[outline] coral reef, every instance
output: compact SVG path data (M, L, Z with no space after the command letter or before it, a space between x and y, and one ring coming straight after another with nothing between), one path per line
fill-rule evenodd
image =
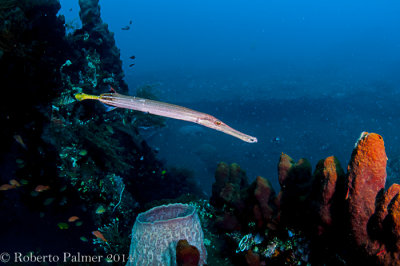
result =
M281 191L276 196L268 181L258 176L251 185L231 177L231 167L223 162L218 165L213 186L213 194L210 201L216 208L215 224L220 233L225 232L227 244L233 250L236 244L236 254L231 253L233 259L242 254L233 264L263 265L264 263L278 265L290 261L295 264L302 263L309 263L335 265L340 264L375 263L381 265L399 265L400 251L400 185L394 183L385 191L387 157L382 137L378 134L363 132L353 151L346 175L334 155L319 161L313 174L309 162L303 158L296 163L286 154L281 155L278 166L278 172ZM241 168L235 164L236 170Z
M177 260L176 255L176 248L178 241L186 239L189 243L193 244L200 252L200 264L206 264L207 254L203 242L203 231L201 227L200 221L195 208L191 205L179 204L171 204L156 207L138 215L132 230L132 238L129 256L131 260L127 265L176 265Z
M65 60L69 49L65 37L64 18L57 15L61 4L56 0L22 1L0 1L0 77L2 81L2 96L4 100L0 107L0 121L2 128L0 132L0 155L1 181L11 176L25 184L17 191L20 202L2 201L0 216L6 217L8 210L5 206L20 206L41 212L52 210L56 208L65 209L68 200L66 195L70 192L66 189L61 190L66 184L65 180L58 179L57 154L55 147L43 139L45 128L50 121L51 107L52 100L59 95L62 84L58 70ZM55 191L51 190L44 193L35 193L34 189L39 185L46 185L57 188L62 191ZM26 220L19 212L16 219L10 217L10 221L4 220L2 226L9 227L15 223L14 219Z
M81 250L88 253L105 254L110 252L128 254L128 243L133 221L143 205L155 199L174 198L184 193L195 192L197 189L189 171L174 168L168 169L156 158L156 152L151 149L139 134L138 128L142 126L163 126L163 120L134 117L131 112L118 110L106 113L101 105L91 104L75 104L73 94L84 90L90 92L104 92L112 86L119 91L127 92L119 51L115 44L114 36L100 17L99 1L80 1L82 26L66 35L63 15L57 15L61 5L57 0L19 1L8 0L0 2L0 76L2 80L3 97L7 99L0 107L2 129L0 133L1 157L1 184L8 183L10 175L22 184L11 192L15 194L1 194L1 215L8 218L1 221L3 227L9 228L19 222L24 223L26 212L41 221L37 224L47 224L50 236L62 229L68 232L68 241L62 241L65 245L65 250L71 247L81 247L82 241L86 241L92 231L102 233L107 243L98 238L95 246L86 246ZM67 215L80 217L73 227L64 222ZM9 206L16 206L14 216L9 214Z
M127 254L129 251L130 239L125 233L124 229L119 226L119 218L114 218L108 225L104 225L97 230L102 233L106 242L104 240L97 238L93 239L93 243L99 246L101 250L96 253L115 254Z
M65 70L74 81L78 79L85 82L80 86L90 93L98 91L103 91L110 85L117 89L122 93L126 93L129 89L123 80L124 76L122 69L122 63L120 59L120 54L119 49L115 46L114 34L108 30L108 25L103 22L100 15L100 8L98 0L79 0L80 10L79 15L82 22L82 28L75 31L69 36L74 54L71 59L72 65ZM80 75L77 76L72 73L82 66L86 68L80 69ZM86 77L84 79L78 77Z
M14 136L18 135L23 139L25 144L30 149L21 149L19 156L30 158L40 158L46 156L42 151L46 151L48 157L52 157L52 151L41 139L43 124L47 123L51 107L49 103L58 93L58 89L61 84L57 70L66 56L59 51L68 51L67 44L65 40L64 19L56 16L61 4L57 1L21 1L0 1L0 75L2 82L2 97L7 100L2 103L0 107L2 129L0 133L1 156L11 150L16 149L18 145L14 140ZM35 168L50 172L55 170L37 163Z

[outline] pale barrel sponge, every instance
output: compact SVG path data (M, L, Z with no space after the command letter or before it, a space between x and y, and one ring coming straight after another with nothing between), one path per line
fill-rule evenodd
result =
M194 206L183 204L170 204L156 207L140 214L138 216L132 230L132 237L130 249L129 258L127 265L176 265L176 250L177 242L182 239L186 239L189 243L197 248L200 253L200 258L199 265L206 264L207 255L203 240L204 236L198 215Z

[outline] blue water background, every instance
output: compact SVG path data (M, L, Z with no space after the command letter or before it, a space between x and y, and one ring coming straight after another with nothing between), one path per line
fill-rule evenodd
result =
M180 121L168 120L167 128L143 133L148 139L151 146L160 150L158 156L170 165L184 166L192 170L206 192L210 191L216 164L220 160L239 163L247 172L250 180L260 175L271 179L277 189L276 166L281 151L287 153L296 160L302 157L310 159L313 166L319 159L336 154L345 168L355 143L361 131L371 131L383 134L389 156L397 156L398 139L400 83L400 1L281 1L171 0L121 1L100 1L102 17L114 33L117 45L120 49L127 83L133 95L139 86L148 84L153 85L160 100L183 105L215 116L237 129L259 138L259 144L248 144L226 135ZM68 20L77 22L79 8L76 1L63 0L61 12ZM121 30L129 24L130 30ZM137 56L135 60L128 59L133 55Z

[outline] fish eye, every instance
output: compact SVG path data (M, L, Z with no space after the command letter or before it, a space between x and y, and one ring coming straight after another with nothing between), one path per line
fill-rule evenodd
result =
M223 123L221 121L217 120L213 123L216 125L219 126Z

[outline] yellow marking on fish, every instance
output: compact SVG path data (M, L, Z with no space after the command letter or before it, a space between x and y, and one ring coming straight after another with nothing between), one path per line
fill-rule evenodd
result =
M77 93L79 94L75 94L75 96L76 100L80 101L89 99L94 100L99 100L100 98L100 96L86 94L84 93Z

